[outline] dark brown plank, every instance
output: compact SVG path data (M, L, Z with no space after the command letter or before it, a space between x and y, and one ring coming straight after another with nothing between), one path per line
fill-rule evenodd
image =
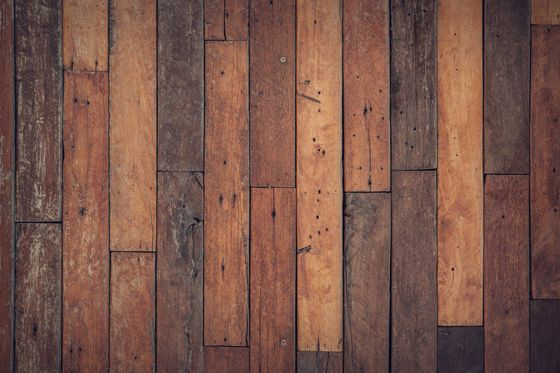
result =
M437 163L436 156L437 152L436 65L436 0L391 0L391 101L392 169L410 170L435 168Z
M204 350L205 372L210 372L244 373L249 372L249 347L205 347Z
M62 175L61 171L62 101L61 13L61 2L57 0L39 1L17 1L15 9L16 22L16 70L17 112L16 205L16 220L21 221L57 221L61 220L62 195L61 191Z
M201 173L176 173L166 172L158 174L158 226L157 305L157 370L165 372L203 372L203 275L202 271L203 259L203 177Z
M484 370L484 332L482 327L438 327L438 373L482 373Z
M60 349L61 329L61 299L62 295L61 282L62 268L61 257L62 253L61 230L60 224L54 224L33 223L31 224L18 224L16 228L16 266L15 305L16 318L15 327L15 372L59 372L61 353Z
M484 292L485 368L487 372L527 372L529 368L529 279L528 275L529 223L529 176L492 176L488 175L485 182L484 247Z
M530 93L529 83L530 65L530 0L485 0L485 48L484 111L484 168L486 173L529 173L529 127L530 111L529 107Z
M204 5L205 40L246 40L248 31L248 0L205 0Z
M198 0L186 2L178 0L159 0L158 5L158 169L162 171L203 171L203 160L204 68L203 11L202 0Z
M310 351L298 352L297 357L297 373L343 373L343 352Z
M560 372L560 338L560 300L533 300L531 303L531 313L530 317L531 333L531 372L537 373Z
M295 183L295 101L294 97L295 61L295 0L276 2L266 0L251 1L250 63L251 77L250 85L251 161L251 186L293 187Z
M344 353L345 370L349 372L387 372L389 368L389 345L390 259L391 195L386 193L346 193L345 210L344 266L345 274L345 338Z
M392 282L391 286L392 296L392 372L432 372L436 370L437 360L437 296L436 271L436 171L420 171L418 172L393 172L392 217ZM412 311L415 317L410 317Z

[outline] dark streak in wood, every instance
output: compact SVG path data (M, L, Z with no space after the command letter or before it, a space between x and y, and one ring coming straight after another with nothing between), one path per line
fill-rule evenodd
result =
M531 303L531 343L531 373L539 373L560 372L560 300L533 300Z
M438 327L438 373L482 373L484 370L484 332L482 327Z
M297 373L343 373L343 352L314 351L297 352Z

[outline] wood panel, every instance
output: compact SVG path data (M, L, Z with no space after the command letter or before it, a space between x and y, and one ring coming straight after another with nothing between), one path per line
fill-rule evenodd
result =
M65 154L63 168L64 203L63 208L63 289L64 293L63 308L63 369L70 371L105 371L108 366L108 350L107 345L109 316L108 312L109 290L108 191L108 79L107 73L66 72L64 76L64 144Z
M202 0L185 2L177 0L163 0L158 2L158 169L164 171L203 171L204 95L204 52L203 29L203 9Z
M60 224L33 224L18 224L16 228L16 263L15 304L15 372L58 372L60 367L61 309L62 290L61 285L62 268L61 257L62 253L61 230Z
M251 1L250 61L251 79L250 83L251 149L251 186L291 187L295 186L295 95L294 87L295 71L295 0L274 3L267 0Z
M557 354L560 349L560 318L557 316L560 315L560 301L556 300L533 300L531 304L530 324L531 330L531 342L530 340L531 350L530 354L531 360L531 372L536 373L543 373L560 371L560 356Z
M560 24L560 0L531 0L531 12L532 18L531 23L536 24Z
M529 241L529 176L487 176L485 181L484 248L484 267L485 279L484 284L485 366L486 372L527 372L529 368L529 267L528 259Z
M392 271L391 287L392 295L392 341L391 366L393 372L432 372L436 370L437 362L437 330L436 239L436 171L419 171L417 172L393 172L392 215L392 257L391 261ZM410 311L414 309L414 317L410 316Z
M440 327L438 330L438 373L480 373L484 372L484 331L482 327Z
M179 173L163 172L158 174L158 221L157 306L157 370L167 372L202 372L203 368L203 272L203 177L201 173Z
M343 373L343 352L310 351L308 352L298 352L297 357L297 373Z
M389 57L389 25L388 2L383 0L370 1L362 0L345 3L343 16L344 54L344 181L345 191L388 191L390 187L390 168Z
M206 0L204 4L205 40L247 40L248 28L249 21L248 19L249 7L248 0Z
M481 0L445 0L439 2L438 9L438 213L438 321L441 326L482 325L482 195L483 191L482 128L482 4Z
M248 302L248 257L249 213L248 94L248 62L246 42L208 42L206 46L206 66L205 193L205 247L204 270L204 336L205 344L210 345L247 346Z
M208 372L244 373L249 372L249 348L245 347L205 347L205 371Z
M390 278L391 212L391 195L386 193L348 193L345 198L344 268L345 274L345 295L344 299L345 321L345 333L344 358L345 370L349 372L380 372L389 370L389 334Z

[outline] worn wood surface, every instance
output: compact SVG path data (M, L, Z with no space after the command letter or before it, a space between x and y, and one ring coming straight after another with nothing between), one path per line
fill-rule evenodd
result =
M532 18L531 23L534 24L541 24L545 25L560 24L560 0L531 0L531 14Z
M482 327L439 327L438 332L438 373L480 373L484 372L484 331Z
M205 347L205 371L208 372L244 373L249 372L249 363L250 355L249 348L245 347Z
M297 373L343 373L343 352L307 351L305 352L298 352L297 357Z
M249 19L248 21L249 6L248 0L206 0L204 3L205 40L247 40Z
M530 340L531 350L530 354L531 360L531 372L538 373L556 372L560 371L560 356L557 351L560 351L560 300L533 300L531 303L530 324L531 330L531 342Z

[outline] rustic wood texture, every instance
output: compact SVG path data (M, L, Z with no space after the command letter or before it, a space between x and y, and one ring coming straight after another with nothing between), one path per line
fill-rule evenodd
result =
M268 0L251 1L250 60L251 79L250 83L251 163L251 186L295 187L295 93L294 89L295 69L295 0L272 2Z
M527 372L529 368L529 211L529 176L487 176L485 182L484 247L484 270L485 276L484 285L485 372Z
M16 181L16 220L25 222L60 221L62 205L62 156L61 142L62 132L62 84L61 35L61 5L59 0L48 0L43 2L29 1L16 1L15 16L17 20L15 27L16 59L17 126Z
M106 371L108 366L108 350L107 346L109 317L108 312L109 293L108 168L108 73L66 72L64 78L64 145L65 153L63 167L64 202L63 207L63 316L63 369L69 371Z
M531 0L531 13L532 17L531 24L541 24L545 25L560 24L560 0Z
M438 330L438 373L480 373L484 372L484 331L482 327L440 327Z
M250 355L249 348L245 347L205 347L205 372L213 372L244 373L249 372L249 361Z
M532 31L531 123L531 216L532 294L533 298L560 298L560 221L559 217L560 201L560 141L560 128L558 124L560 117L560 65L558 57L560 53L560 26L549 27L545 26L533 26Z
M205 40L228 40L233 41L238 40L247 40L249 20L248 19L249 7L248 0L205 0L204 4Z
M438 196L438 325L451 326L482 325L482 242L483 188L482 111L483 107L482 92L482 0L443 0L438 3Z
M389 62L389 25L388 2L384 0L359 0L345 3L343 16L344 54L344 185L346 192L365 191L388 191L390 187L390 161Z
M204 97L204 51L203 28L203 0L185 2L178 0L159 0L158 6L158 168L162 171L203 171Z
M157 302L157 370L165 372L202 372L204 363L203 346L203 267L203 177L201 173L179 173L163 172L158 174L158 225Z
M112 250L155 251L156 226L156 5L155 0L138 1L128 0L115 0L111 4L110 85L110 225L110 241Z
M401 172L397 171L393 173L392 214L392 277L391 281L392 301L392 339L391 368L393 372L432 372L436 370L437 360L437 327L436 240L436 171ZM410 317L412 311L415 317Z
M204 309L204 339L206 345L237 346L246 346L248 337L248 283L249 189L248 88L248 51L246 42L208 42L206 46L206 100L205 159L205 208Z
M345 331L344 358L345 370L349 372L389 372L389 320L390 292L391 202L391 195L387 193L350 193L345 196L344 244L345 298Z
M531 330L531 350L530 354L531 358L531 372L536 373L541 373L556 372L560 371L560 356L557 351L560 351L560 300L533 300L531 304L530 324Z
M297 373L343 373L343 352L311 351L307 352L298 352L297 357Z
M61 230L60 224L18 224L16 228L16 254L15 313L16 317L15 326L15 372L29 373L38 372L58 372L60 367L61 311L61 303L62 291L61 287L62 267L61 259L62 253Z

